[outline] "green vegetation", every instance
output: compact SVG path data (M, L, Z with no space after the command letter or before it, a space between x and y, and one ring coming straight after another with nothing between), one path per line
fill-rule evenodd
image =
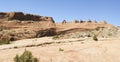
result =
M0 31L3 31L4 29L4 27L2 26L0 26Z
M112 36L112 33L109 33L108 36Z
M96 35L94 35L93 38L94 41L98 41L98 39Z
M6 41L0 40L0 45L5 44L10 44L10 41L8 40Z
M3 31L7 29L5 26L0 26L0 31Z
M14 46L14 48L19 48L16 46Z
M98 27L96 28L94 29L98 31L101 29Z
M59 47L59 51L64 51L64 49L60 48Z
M33 57L31 52L26 50L25 50L23 54L20 56L17 54L14 58L14 62L39 62L39 60L37 58Z
M58 39L59 37L60 36L57 35L53 36L52 40L53 39Z

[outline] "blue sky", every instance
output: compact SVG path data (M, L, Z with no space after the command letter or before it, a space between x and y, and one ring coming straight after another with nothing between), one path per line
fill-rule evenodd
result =
M118 26L119 25L120 27L120 0L0 0L0 12L15 12L13 11L19 12L17 11L28 13L35 14L43 16L49 16L53 17L56 22L60 22L65 19L69 21L71 21L75 19L79 20L83 19L81 20L88 20L88 19L100 21L102 20L106 20L108 23L113 24Z

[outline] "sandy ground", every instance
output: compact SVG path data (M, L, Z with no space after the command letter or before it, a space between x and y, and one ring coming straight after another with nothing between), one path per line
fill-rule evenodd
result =
M14 58L16 54L22 54L24 51L26 49L32 52L34 56L38 58L40 61L41 62L120 62L120 41L119 41L120 39L102 39L96 42L96 41L89 40L81 41L81 39L68 39L58 40L54 40L50 37L45 37L43 38L32 39L20 40L15 42L9 45L1 45L0 48L0 62L14 62L13 60L13 56ZM29 44L31 44L29 45L33 44L35 45L40 44L45 42L63 42L61 43L45 44L45 45L29 47L24 47ZM60 48L64 50L65 51L61 51L59 50ZM17 46L17 48L13 48L16 46Z

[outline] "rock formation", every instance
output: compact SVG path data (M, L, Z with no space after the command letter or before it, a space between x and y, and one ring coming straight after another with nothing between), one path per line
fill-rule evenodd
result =
M25 14L21 12L10 12L6 13L2 12L0 14L0 20L3 21L3 20L6 21L10 20L8 21L13 20L27 21L52 21L54 24L54 19L53 21L52 17L47 17L36 15L29 14Z
M86 23L91 23L93 22L89 19L89 21L88 19Z
M81 20L79 21L75 20L71 22L69 22L65 24L64 25L60 23L56 23L56 28L58 29L56 29L58 34L61 33L65 34L75 32L79 32L83 30L87 30L85 31L89 30L92 30L98 28L105 28L113 26L114 25L109 24L108 25L106 21L99 22L90 20L85 21Z
M103 24L107 24L108 23L104 20L99 23Z
M86 21L80 20L81 21L75 20L71 22L69 23L68 24L66 20L63 20L62 23L55 23L52 17L41 16L37 15L29 14L25 14L21 12L0 12L0 39L4 41L10 40L14 41L13 40L25 39L29 38L33 38L47 36L52 36L60 32L68 33L73 32L85 30L89 30L94 29L98 27L108 27L112 25L108 24L107 23L106 21L104 21L97 23L96 21L92 22L91 20Z
M66 24L67 22L68 21L64 20L63 19L62 24Z
M97 23L96 19L95 21L94 19L93 23Z
M80 20L80 23L84 23L84 21L82 20Z
M31 38L35 38L36 36L39 37L46 36L50 36L55 34L55 28L56 30L55 25L55 23L52 17L48 17L36 15L30 14L25 14L21 12L6 12L8 13L4 12L0 12L0 39L4 41L8 40L12 40L10 39L15 40L24 39Z
M73 20L73 23L79 23L79 21L77 20Z

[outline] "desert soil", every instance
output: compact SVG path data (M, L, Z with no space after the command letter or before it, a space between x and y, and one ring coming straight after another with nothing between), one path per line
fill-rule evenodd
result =
M89 40L79 39L68 39L58 40L54 40L50 37L44 37L42 38L31 39L21 40L17 41L12 43L13 44L5 45L1 45L0 48L0 62L14 62L13 59L14 58L16 54L20 54L19 55L23 53L25 49L31 51L33 54L33 56L38 58L39 60L39 62L120 62L120 38L114 39L116 38L105 39L101 39L98 41ZM55 42L51 44L46 44L37 46L35 45L41 44L47 42ZM34 43L34 46L30 47L26 47L26 45L33 45ZM59 50L62 49L63 51ZM60 42L62 43L59 43ZM18 48L15 48L16 47Z

